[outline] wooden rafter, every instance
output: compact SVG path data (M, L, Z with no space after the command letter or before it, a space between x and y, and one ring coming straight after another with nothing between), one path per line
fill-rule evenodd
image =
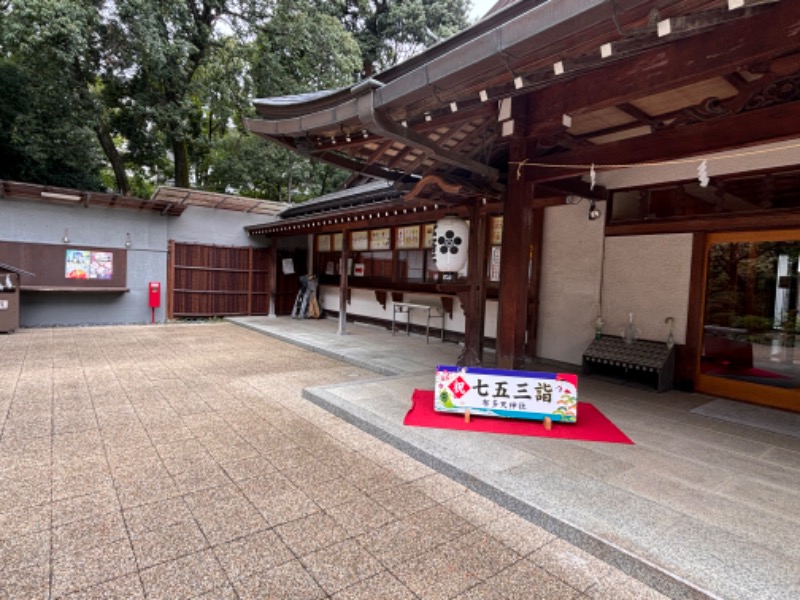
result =
M750 18L729 23L707 35L685 38L668 45L650 50L630 59L609 64L592 72L582 73L580 77L533 92L529 102L530 115L528 135L534 136L543 135L562 128L562 115L574 115L624 103L646 90L650 94L660 93L694 82L734 72L742 65L770 59L800 50L800 36L794 34L800 29L800 2L782 2ZM763 35L753 35L753 31L762 31Z
M651 135L536 159L535 162L558 165L563 164L582 165L575 168L524 168L525 179L532 181L562 179L586 172L585 165L606 164L610 161L616 164L630 164L665 160L733 149L766 142L772 142L800 136L800 111L796 102L774 106L760 111L756 110L658 133L657 140ZM535 147L530 147L536 140L529 140L529 157L535 155Z

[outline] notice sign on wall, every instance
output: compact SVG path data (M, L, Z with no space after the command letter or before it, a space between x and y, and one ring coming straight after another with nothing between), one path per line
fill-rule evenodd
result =
M478 368L465 368L453 366L437 366L434 400L434 409L439 412L464 413L469 410L472 415L482 415L520 419L543 420L548 416L551 420L569 423L577 421L577 376L573 374L541 372L512 371Z
M113 252L94 251L71 249L66 249L65 276L68 279L112 279L113 275Z

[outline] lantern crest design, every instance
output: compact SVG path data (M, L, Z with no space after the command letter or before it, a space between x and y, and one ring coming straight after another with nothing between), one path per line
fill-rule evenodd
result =
M456 234L453 230L447 230L444 235L437 238L437 243L440 247L439 252L443 254L447 253L454 254L458 254L460 245L462 244L462 238Z
M461 218L454 216L448 216L436 221L433 238L434 261L438 270L442 272L457 272L462 270L467 262L469 233L467 223Z

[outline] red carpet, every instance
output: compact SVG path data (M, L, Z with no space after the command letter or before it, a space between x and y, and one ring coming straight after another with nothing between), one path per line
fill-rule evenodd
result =
M598 410L590 403L578 402L578 419L576 423L563 423L553 422L551 431L546 430L542 422L481 416L473 416L468 424L462 415L435 412L433 408L434 403L433 390L415 390L412 397L412 406L404 420L404 425L411 426L473 431L514 435L523 435L540 437L616 443L633 444L631 440Z

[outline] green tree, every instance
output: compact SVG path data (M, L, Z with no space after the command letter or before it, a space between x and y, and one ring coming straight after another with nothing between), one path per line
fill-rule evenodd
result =
M30 100L29 96L30 86L27 76L17 65L6 59L0 59L0 179L13 178L17 172L21 171L24 161L24 157L17 141L18 124L27 111L30 105Z
M361 66L360 49L353 35L347 31L336 17L316 10L311 0L279 0L271 19L260 28L253 47L253 76L256 93L261 96L276 96L342 87L353 83Z
M331 15L318 13L310 0L278 0L269 20L262 23L250 48L252 88L257 96L278 96L340 87L353 83L361 63L360 50L353 36ZM212 142L207 186L218 191L234 190L246 195L258 195L278 200L297 202L335 190L349 173L320 162L315 162L252 135L247 135L240 129ZM240 115L254 115L248 93L246 105L239 107Z
M361 49L362 59L362 76L369 77L376 72L392 66L440 40L453 35L468 26L467 14L471 4L469 0L405 0L401 1L381 0L313 0L319 10L332 15L341 20L347 30L353 34Z
M242 116L251 112L252 91L251 80L247 75L249 71L249 56L251 52L251 44L240 44L233 36L219 41L220 42L204 64L200 66L194 79L189 93L194 109L190 117L189 124L192 143L189 148L189 157L197 186L206 187L211 167L212 150L218 142L242 129Z
M116 12L112 25L116 31L120 51L117 57L121 68L114 90L117 101L126 106L125 114L120 123L132 144L143 143L147 150L158 145L160 135L172 155L174 167L173 177L176 185L188 188L190 184L190 146L192 139L192 119L198 119L199 108L191 96L193 81L201 67L208 59L215 41L215 25L225 11L227 3L223 0L164 2L156 0L116 0ZM134 136L131 125L148 134L138 139Z
M121 192L148 195L156 184L171 178L178 186L196 185L292 201L331 191L348 175L328 165L314 163L244 133L243 117L254 115L251 97L292 94L351 85L374 65L382 69L414 50L464 26L467 0L406 0L402 2L339 0L0 0L0 172L4 177L93 189L113 187Z
M288 202L301 202L336 190L347 177L347 172L323 163L306 159L277 145L269 143L259 137L238 131L234 131L216 141L211 147L209 172L203 187L212 191L264 198Z
M102 58L98 41L102 29L99 18L100 1L16 0L7 4L2 23L0 43L6 59L4 95L15 97L2 103L8 107L17 107L12 120L13 124L5 143L13 145L16 158L14 176L28 181L85 187L89 189L100 189L100 155L97 143L109 134L103 126L101 105L93 91L94 75Z

